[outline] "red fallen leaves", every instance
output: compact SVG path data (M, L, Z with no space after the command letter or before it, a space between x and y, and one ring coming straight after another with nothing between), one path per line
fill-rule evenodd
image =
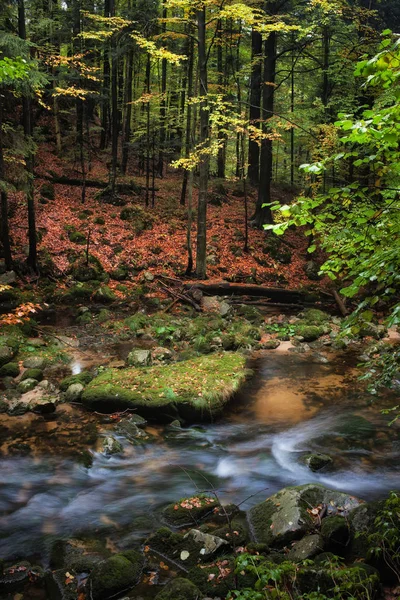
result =
M81 205L81 189L77 186L55 185L56 199L45 205L37 204L37 226L44 234L38 250L47 250L62 275L69 270L68 253L74 252L83 255L85 249L69 241L64 225L72 225L84 234L91 230L90 253L100 260L106 271L114 269L122 262L135 268L149 269L156 275L161 273L175 276L185 270L187 262L186 243L186 209L179 206L181 175L175 172L159 182L155 209L149 209L149 213L154 219L153 228L136 235L131 224L119 218L120 209L108 204L101 204L95 199L98 189L87 188L85 206ZM208 206L208 228L209 254L215 255L215 264L208 265L208 276L213 279L221 279L230 274L243 278L254 277L258 283L277 283L278 276L288 282L283 284L289 288L296 288L309 282L303 270L307 255L307 240L297 232L287 231L285 238L293 248L291 265L280 264L263 252L265 245L265 232L253 229L249 231L249 253L242 252L244 227L244 199L230 196L229 202L220 207ZM15 213L10 222L14 244L13 253L22 258L27 239L27 219L24 195L20 192L10 195L10 201ZM50 146L41 144L37 156L37 172L45 175L50 170L56 173L76 176L71 165L56 157ZM107 171L105 163L93 161L91 177L107 181ZM290 201L289 196L277 188L273 190L274 198L286 203ZM94 213L84 220L78 218L82 208L91 209ZM105 221L105 226L93 222L95 216L102 216ZM133 173L128 176L143 185L145 181ZM44 180L37 179L35 183L38 191ZM195 246L196 222L193 226L193 247ZM139 196L136 203L143 207L145 202ZM251 211L255 198L250 195L249 203ZM115 288L118 282L111 282L110 287ZM117 295L122 295L119 290L115 290ZM143 277L139 272L137 280Z
M215 498L209 498L193 497L184 500L178 504L174 505L174 510L178 510L180 507L188 510L192 510L194 508L201 508L208 505L215 503Z
M219 574L210 573L208 576L208 581L213 581L216 577L216 581L220 581L228 577L232 571L232 569L226 566L230 564L228 560L223 560L221 561L217 561L214 563L207 565L198 565L202 569L216 567L218 568Z

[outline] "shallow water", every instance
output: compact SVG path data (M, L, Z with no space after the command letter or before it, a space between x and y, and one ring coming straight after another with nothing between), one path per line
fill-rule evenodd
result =
M251 383L235 402L226 416L218 423L178 430L151 425L148 429L152 441L144 445L134 445L120 437L125 454L107 458L93 449L93 467L88 469L69 458L61 443L57 453L57 437L53 441L52 451L42 444L41 452L25 457L3 457L0 461L0 557L36 555L45 561L52 541L56 537L81 533L104 536L113 547L125 548L143 539L146 534L157 527L160 508L170 502L199 490L217 490L219 498L225 502L236 502L247 508L286 486L316 481L367 499L382 497L388 490L400 488L400 430L397 423L389 427L389 417L381 416L379 405L396 403L388 398L371 407L370 398L355 377L354 357L330 355L328 364L321 363L321 356L312 357L291 352L271 352L256 362L256 373ZM333 457L333 467L327 471L312 473L302 462L302 456L309 451L325 452ZM59 428L50 428L60 439L66 420L74 418L64 413ZM78 412L74 417L78 425L70 434L79 438L79 423L84 415ZM112 428L99 416L99 425L104 435ZM26 426L35 427L31 421Z

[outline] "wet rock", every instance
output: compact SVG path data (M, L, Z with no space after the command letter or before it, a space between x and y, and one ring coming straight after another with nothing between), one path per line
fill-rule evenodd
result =
M169 425L170 428L177 429L182 429L182 427L180 421L176 419L177 420L172 421Z
M311 260L306 263L304 267L304 271L306 275L310 280L315 281L319 280L320 279L319 272L320 269L318 264L315 262Z
M83 383L74 383L68 387L65 393L65 397L68 402L78 402L80 399L82 395L84 389L84 385L81 384Z
M21 380L22 381L30 379L34 379L39 382L43 379L43 373L41 369L35 368L30 368L26 370L22 373Z
M347 519L339 515L328 517L322 520L321 529L321 533L325 541L325 546L327 550L334 552L343 552L348 545L350 534L350 525Z
M199 554L203 557L203 556L207 557L214 554L222 547L228 545L228 542L224 540L217 536L202 532L197 529L191 529L184 537L185 540L190 539L196 544L200 545L201 547Z
M335 514L339 509L345 514L360 505L361 501L349 495L329 489L317 484L306 484L308 485L285 488L265 501L253 507L248 513L249 521L255 541L275 546L282 546L300 538L314 528L314 521L307 509L321 505L327 505L329 513Z
M59 385L60 390L66 392L69 387L74 384L79 383L85 386L93 380L93 375L88 371L82 371L81 373L67 377L62 380Z
M25 379L18 384L18 391L22 393L23 394L32 390L39 384L38 380L31 378L27 378L29 379Z
M348 437L353 440L362 441L375 437L376 431L375 425L362 416L356 415L347 415L339 418L338 428L338 432L340 435Z
M118 425L117 430L119 434L123 436L131 442L135 444L144 442L149 440L150 436L137 425L134 419L128 419L121 421ZM144 423L147 422L143 419Z
M296 335L302 338L302 341L311 342L316 340L324 334L324 331L322 327L313 325L297 325L295 328Z
M112 436L108 436L104 439L103 444L103 453L107 456L109 456L122 453L123 451L123 447L119 441L117 440Z
M139 427L143 427L147 424L147 420L145 419L141 416L137 414L134 414L129 417L129 422L130 422L138 426Z
M44 358L39 356L31 356L33 357L29 357L24 360L23 365L26 369L38 369L42 370L45 366L46 362Z
M10 377L14 378L18 376L19 374L19 367L18 363L10 362L11 363L7 363L0 368L0 377Z
M9 593L16 592L23 589L30 581L37 581L44 578L44 573L40 566L32 566L28 561L21 561L14 564L10 564L4 567L0 576L0 588L2 592Z
M169 525L176 527L187 527L192 525L196 525L203 520L215 510L220 505L214 497L201 494L190 498L185 498L180 500L176 503L170 504L163 510L162 515L164 521Z
M138 581L140 577L144 563L144 560L141 554L135 551L127 551L115 555L107 559L96 565L89 577L89 583L93 600L106 600L116 595L133 587Z
M66 571L66 569L60 569L48 574L46 578L46 588L50 598L54 600L76 600L78 597L78 588L79 580L76 573L73 569Z
M333 462L333 459L329 455L317 453L313 453L308 455L304 457L306 465L310 468L310 470L315 472L320 470Z
M260 343L260 348L263 349L273 349L271 350L278 348L280 345L280 341L276 339L271 339L264 342Z
M311 559L315 556L323 551L324 547L324 541L321 535L317 534L308 535L303 538L299 541L294 544L288 554L287 559L294 562L301 562L304 560Z
M0 346L0 366L2 366L6 364L11 362L13 357L14 357L15 353L11 347L5 346Z
M192 582L187 579L183 578L176 578L166 584L162 591L159 592L155 598L155 600L198 600L201 596L201 592Z
M135 366L139 367L148 366L151 361L151 351L144 349L135 349L129 353L127 360L127 364L130 366Z

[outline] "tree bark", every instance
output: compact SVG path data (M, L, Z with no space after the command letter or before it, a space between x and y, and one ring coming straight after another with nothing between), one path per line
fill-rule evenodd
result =
M200 143L203 153L199 167L199 183L198 206L197 233L196 274L198 278L203 279L206 277L206 257L207 235L207 194L209 170L208 138L209 132L209 117L207 97L208 92L207 71L206 32L206 9L203 8L197 11L198 35L198 53L199 67L200 89Z
M110 73L110 45L107 41L104 46L103 59L103 81L102 90L101 113L101 123L100 146L101 151L105 149L108 141L109 135L109 95ZM110 0L105 0L104 5L104 17L110 17Z
M2 246L6 269L11 271L12 267L12 257L9 231L8 208L8 199L7 192L3 186L0 191L1 209L0 213L1 217L1 238ZM0 94L0 185L4 186L5 184L4 162L3 155L3 132L2 125L3 103L3 96Z
M271 184L273 168L273 155L272 140L264 137L261 144L260 169L260 175L258 195L255 214L253 218L255 226L260 228L265 224L269 224L273 222L272 213L270 207L265 205L271 202ZM263 111L262 130L264 135L268 135L270 130L268 122L273 115L274 105L274 101L276 66L276 44L277 34L273 31L269 35L264 45L264 66L263 79L264 83L262 96L263 100Z
M127 56L125 89L124 100L124 112L125 110L124 119L122 141L122 155L121 168L122 174L126 174L129 155L129 147L131 130L132 108L132 102L133 92L132 88L133 74L133 59L134 55L133 51L133 47L130 47Z
M185 158L189 157L192 144L192 107L190 100L193 95L193 78L194 56L194 41L193 36L188 37L189 43L188 47L187 84L187 97L188 101L186 111L186 122L185 145ZM187 186L188 186L189 172L185 169L184 171L181 194L180 204L185 205ZM189 33L191 33L191 29L189 24Z
M260 33L252 30L252 65L250 89L250 105L249 116L250 122L253 126L260 127L261 108L261 88L262 62L262 37ZM259 171L260 149L259 144L254 140L250 139L248 151L248 177L252 185L256 186L259 182Z
M111 49L111 116L112 154L111 161L110 182L111 194L114 195L115 191L115 186L117 174L118 148L119 125L118 102L118 67L117 44L116 34L114 33L111 37L110 47ZM115 16L115 0L110 0L110 16Z
M164 155L166 140L166 118L167 100L166 96L167 84L167 61L164 57L161 62L161 91L160 114L159 146L158 169L158 173L161 178L164 174ZM163 20L162 27L162 33L165 33L166 29L166 22L164 21L167 17L167 9L165 5L165 0L163 0L162 16Z

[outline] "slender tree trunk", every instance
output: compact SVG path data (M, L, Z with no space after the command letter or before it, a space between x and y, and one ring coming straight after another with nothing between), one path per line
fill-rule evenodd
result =
M208 92L207 73L206 30L206 9L203 8L197 11L198 33L198 53L199 67L200 89L200 143L203 150L203 155L199 167L199 183L198 206L197 233L196 274L198 278L203 279L206 277L206 257L207 235L207 194L209 170L208 138L209 132L209 117L207 97Z
M160 114L159 144L158 173L161 178L164 174L164 156L166 140L166 118L167 100L166 96L167 84L167 61L165 58L161 60L161 91ZM165 5L165 0L163 0L162 16L163 20L162 25L162 33L166 33L166 24L165 20L167 17L167 9Z
M107 41L104 46L103 59L103 81L102 90L101 113L101 124L100 147L101 151L105 149L109 138L109 96L110 74L110 45ZM104 5L104 17L110 17L110 2L113 0L105 0Z
M188 260L186 272L185 274L188 276L192 274L193 268L193 261L192 240L192 236L191 231L193 219L193 186L194 174L192 169L188 175L188 185L187 183L188 191L188 205L187 210L188 210L187 233L187 242Z
M294 33L291 37L293 47L292 51L291 60L291 112L292 120L293 122L293 117L295 102L295 79L294 70L295 66L294 51ZM292 187L294 184L294 149L295 133L293 125L290 131L290 182Z
M191 149L192 113L192 106L190 102L193 95L193 79L194 57L194 40L192 35L189 38L187 69L187 97L188 101L186 111L186 122L185 145L185 158L189 157ZM185 168L183 178L180 204L184 205L185 203L189 174ZM189 33L191 33L191 29L189 25Z
M150 101L148 101L146 105L146 201L145 199L146 206L149 206L150 170ZM148 53L146 68L146 91L149 96L150 94L150 85L151 63L150 56Z
M254 218L254 224L260 228L265 224L273 222L270 206L263 206L271 202L271 184L273 169L273 155L272 140L267 138L262 140L260 162L260 175L258 196ZM262 95L263 99L263 135L268 134L270 130L268 123L269 119L273 116L276 66L276 40L277 36L276 32L271 32L265 42L264 47L265 57L264 55L263 91Z
M125 176L126 173L129 155L129 147L131 131L132 107L132 97L133 89L132 91L133 71L133 59L134 57L133 48L131 47L128 52L127 57L125 86L124 103L124 108L125 112L124 117L122 144L122 152L121 171Z
M250 105L249 116L251 125L260 128L261 106L261 90L262 60L262 37L260 33L252 30L252 65L250 89ZM260 149L257 141L250 138L248 152L248 177L252 185L256 186L259 182L259 171Z
M27 259L27 263L32 270L38 272L37 259L37 250L36 227L35 217L34 194L34 156L32 148L32 133L31 110L30 100L27 96L23 96L22 100L23 108L23 122L25 141L27 148L26 154L27 186L26 197L27 195L28 219L28 230L29 250ZM19 36L26 41L25 9L24 0L18 0L18 18Z
M1 240L5 264L7 270L12 270L12 257L9 231L8 208L8 198L6 190L2 187L0 192L1 208L0 212L1 220ZM3 95L0 94L0 176L1 186L5 185L4 161L3 154L3 130L2 125L3 103Z
M224 96L224 91L223 54L223 49L222 22L219 18L217 25L217 33L216 37L217 51L217 67L218 89L218 93ZM218 144L217 167L217 177L225 180L225 167L226 145L226 136L221 125L218 129Z
M118 150L119 123L118 102L118 67L117 44L116 34L112 34L110 43L111 53L111 124L112 146L110 180L111 194L115 195L115 186L117 174ZM115 0L110 0L110 16L115 16Z

